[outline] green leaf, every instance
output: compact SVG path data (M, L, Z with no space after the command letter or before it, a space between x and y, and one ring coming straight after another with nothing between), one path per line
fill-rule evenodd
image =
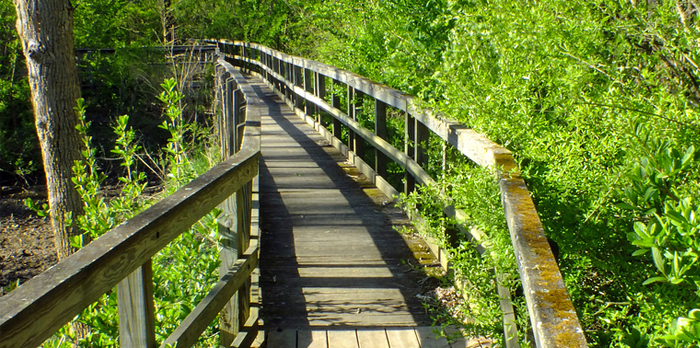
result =
M642 285L648 285L657 282L667 282L667 277L657 276L648 279L643 282Z

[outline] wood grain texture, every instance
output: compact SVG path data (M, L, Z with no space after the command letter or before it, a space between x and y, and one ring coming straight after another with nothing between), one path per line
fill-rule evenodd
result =
M407 217L394 207L377 205L365 192L371 185L364 181L360 184L351 178L360 177L357 169L347 164L347 159L294 112L271 105L271 109L282 111L262 118L263 146L263 163L261 171L261 210L262 248L261 263L263 299L264 305L262 312L266 325L273 330L292 328L303 329L322 326L403 326L429 323L430 319L415 296L419 289L413 274L401 260L416 260L403 238L392 228L393 224L408 223ZM382 197L379 203L391 201L372 187L372 197ZM280 101L269 91L270 99ZM369 262L374 262L374 267L367 267Z
M328 336L328 342L329 348L359 348L357 337L357 334L355 330L330 330L327 332Z
M401 347L402 348L421 348L420 343L416 335L414 328L387 328L386 332L390 347L395 348Z
M375 330L367 329L358 329L357 332L358 342L359 348L390 348L386 332L384 329Z
M119 338L120 346L125 348L152 347L156 347L155 328L155 322L153 294L152 265L151 258L146 263L128 276L117 285L119 324Z

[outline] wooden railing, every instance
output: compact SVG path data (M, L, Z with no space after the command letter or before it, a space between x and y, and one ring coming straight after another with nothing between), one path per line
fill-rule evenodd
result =
M120 347L156 347L151 259L156 253L220 204L228 217L220 228L225 246L221 256L220 280L171 335L162 344L189 348L221 311L221 344L227 346L243 346L257 335L257 310L249 304L256 301L256 293L251 291L252 275L258 264L259 247L256 205L257 197L253 183L258 174L260 150L260 101L248 85L235 83L243 78L240 72L221 59L217 68L217 80L221 88L219 92L224 112L219 124L224 145L224 161L140 214L106 233L68 258L22 285L0 299L0 348L37 347L87 307L116 286L118 295ZM235 246L231 236L237 236Z
M258 44L211 39L230 62L244 70L261 76L300 116L304 118L337 147L390 198L399 192L387 182L387 160L392 160L406 169L404 192L413 191L416 182L426 185L435 182L423 169L428 159L424 145L431 131L457 149L465 156L480 166L491 167L498 178L504 208L537 346L541 348L587 347L585 337L556 262L543 231L542 225L524 181L510 152L482 135L417 104L414 97L350 72L311 60L288 55ZM386 114L390 106L405 114L404 150L397 149L387 142ZM504 315L504 329L507 347L517 347L515 319L508 290L499 285L499 294ZM375 130L364 129L357 121L358 95L367 95L375 100ZM336 91L338 87L347 91L347 111L341 110L340 100L336 94L326 103L327 79ZM364 141L376 150L374 165L369 165L363 160L365 148ZM484 245L484 234L478 230L462 228L488 252L488 245ZM463 223L465 214L447 206L445 212ZM328 132L319 111L332 116L332 131ZM347 145L340 140L344 131L348 132Z

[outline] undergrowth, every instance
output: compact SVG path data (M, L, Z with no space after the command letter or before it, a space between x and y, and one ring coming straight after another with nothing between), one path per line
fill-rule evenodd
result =
M313 26L313 43L301 44L297 51L312 52L313 58L352 71L417 96L442 113L484 134L513 152L532 195L547 237L560 245L559 266L591 347L698 346L698 339L697 250L699 184L697 154L700 142L699 46L698 5L696 1L551 0L547 1L479 0L392 0L376 2L343 1L317 3ZM412 198L436 227L443 224L439 205L431 212L432 190L445 190L469 214L470 223L485 229L491 240L503 234L504 222L493 224L501 205L494 200L495 207L482 206L493 199L482 190L459 188L476 178L471 168L457 166L439 189L429 189ZM456 241L457 267L488 272L510 256L506 242L493 261L476 255L464 241ZM485 295L478 308L489 314L493 298ZM484 320L486 327L496 319ZM496 187L483 181L484 187ZM519 323L524 331L529 325Z
M164 90L158 98L165 104L164 118L161 127L169 132L170 136L159 161L160 171L166 173L164 187L160 194L148 197L143 195L148 181L137 157L141 146L136 142L134 131L128 127L129 117L125 115L117 118L113 130L117 138L115 146L111 151L120 161L123 169L118 179L119 187L118 192L108 197L103 186L106 175L100 170L96 157L97 152L88 133L91 124L85 121L85 106L83 100L79 101L77 109L80 120L78 128L83 140L82 159L75 162L73 168L75 184L83 200L85 214L73 220L89 239L94 239L134 216L204 172L218 161L213 140L204 136L211 132L199 128L196 124L183 123L180 102L184 96L178 91L175 79L168 79L161 85ZM218 280L218 228L217 217L221 211L214 210L166 246L152 258L156 331L156 340L161 342L170 335ZM87 308L75 320L87 326L87 335L78 339L69 324L59 330L53 338L45 342L44 347L102 347L119 345L119 331L117 297L117 290L112 290ZM197 346L206 347L217 345L218 340L216 325L211 325L200 338ZM79 248L84 244L80 236L71 241L72 246ZM47 214L28 200L28 205L42 214Z

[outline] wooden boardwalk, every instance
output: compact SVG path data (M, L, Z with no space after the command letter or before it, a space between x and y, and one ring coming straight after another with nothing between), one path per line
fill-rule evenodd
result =
M430 328L432 321L416 295L421 292L420 284L426 279L416 268L418 258L425 261L427 248L419 241L399 234L393 227L406 225L409 221L403 213L388 202L388 198L361 177L338 151L293 112L257 78L250 78L250 82L268 106L270 114L262 117L262 157L260 170L261 270L260 284L262 301L261 316L264 321L268 348L321 347L479 347L479 342L462 340L450 343L443 338L436 339Z

